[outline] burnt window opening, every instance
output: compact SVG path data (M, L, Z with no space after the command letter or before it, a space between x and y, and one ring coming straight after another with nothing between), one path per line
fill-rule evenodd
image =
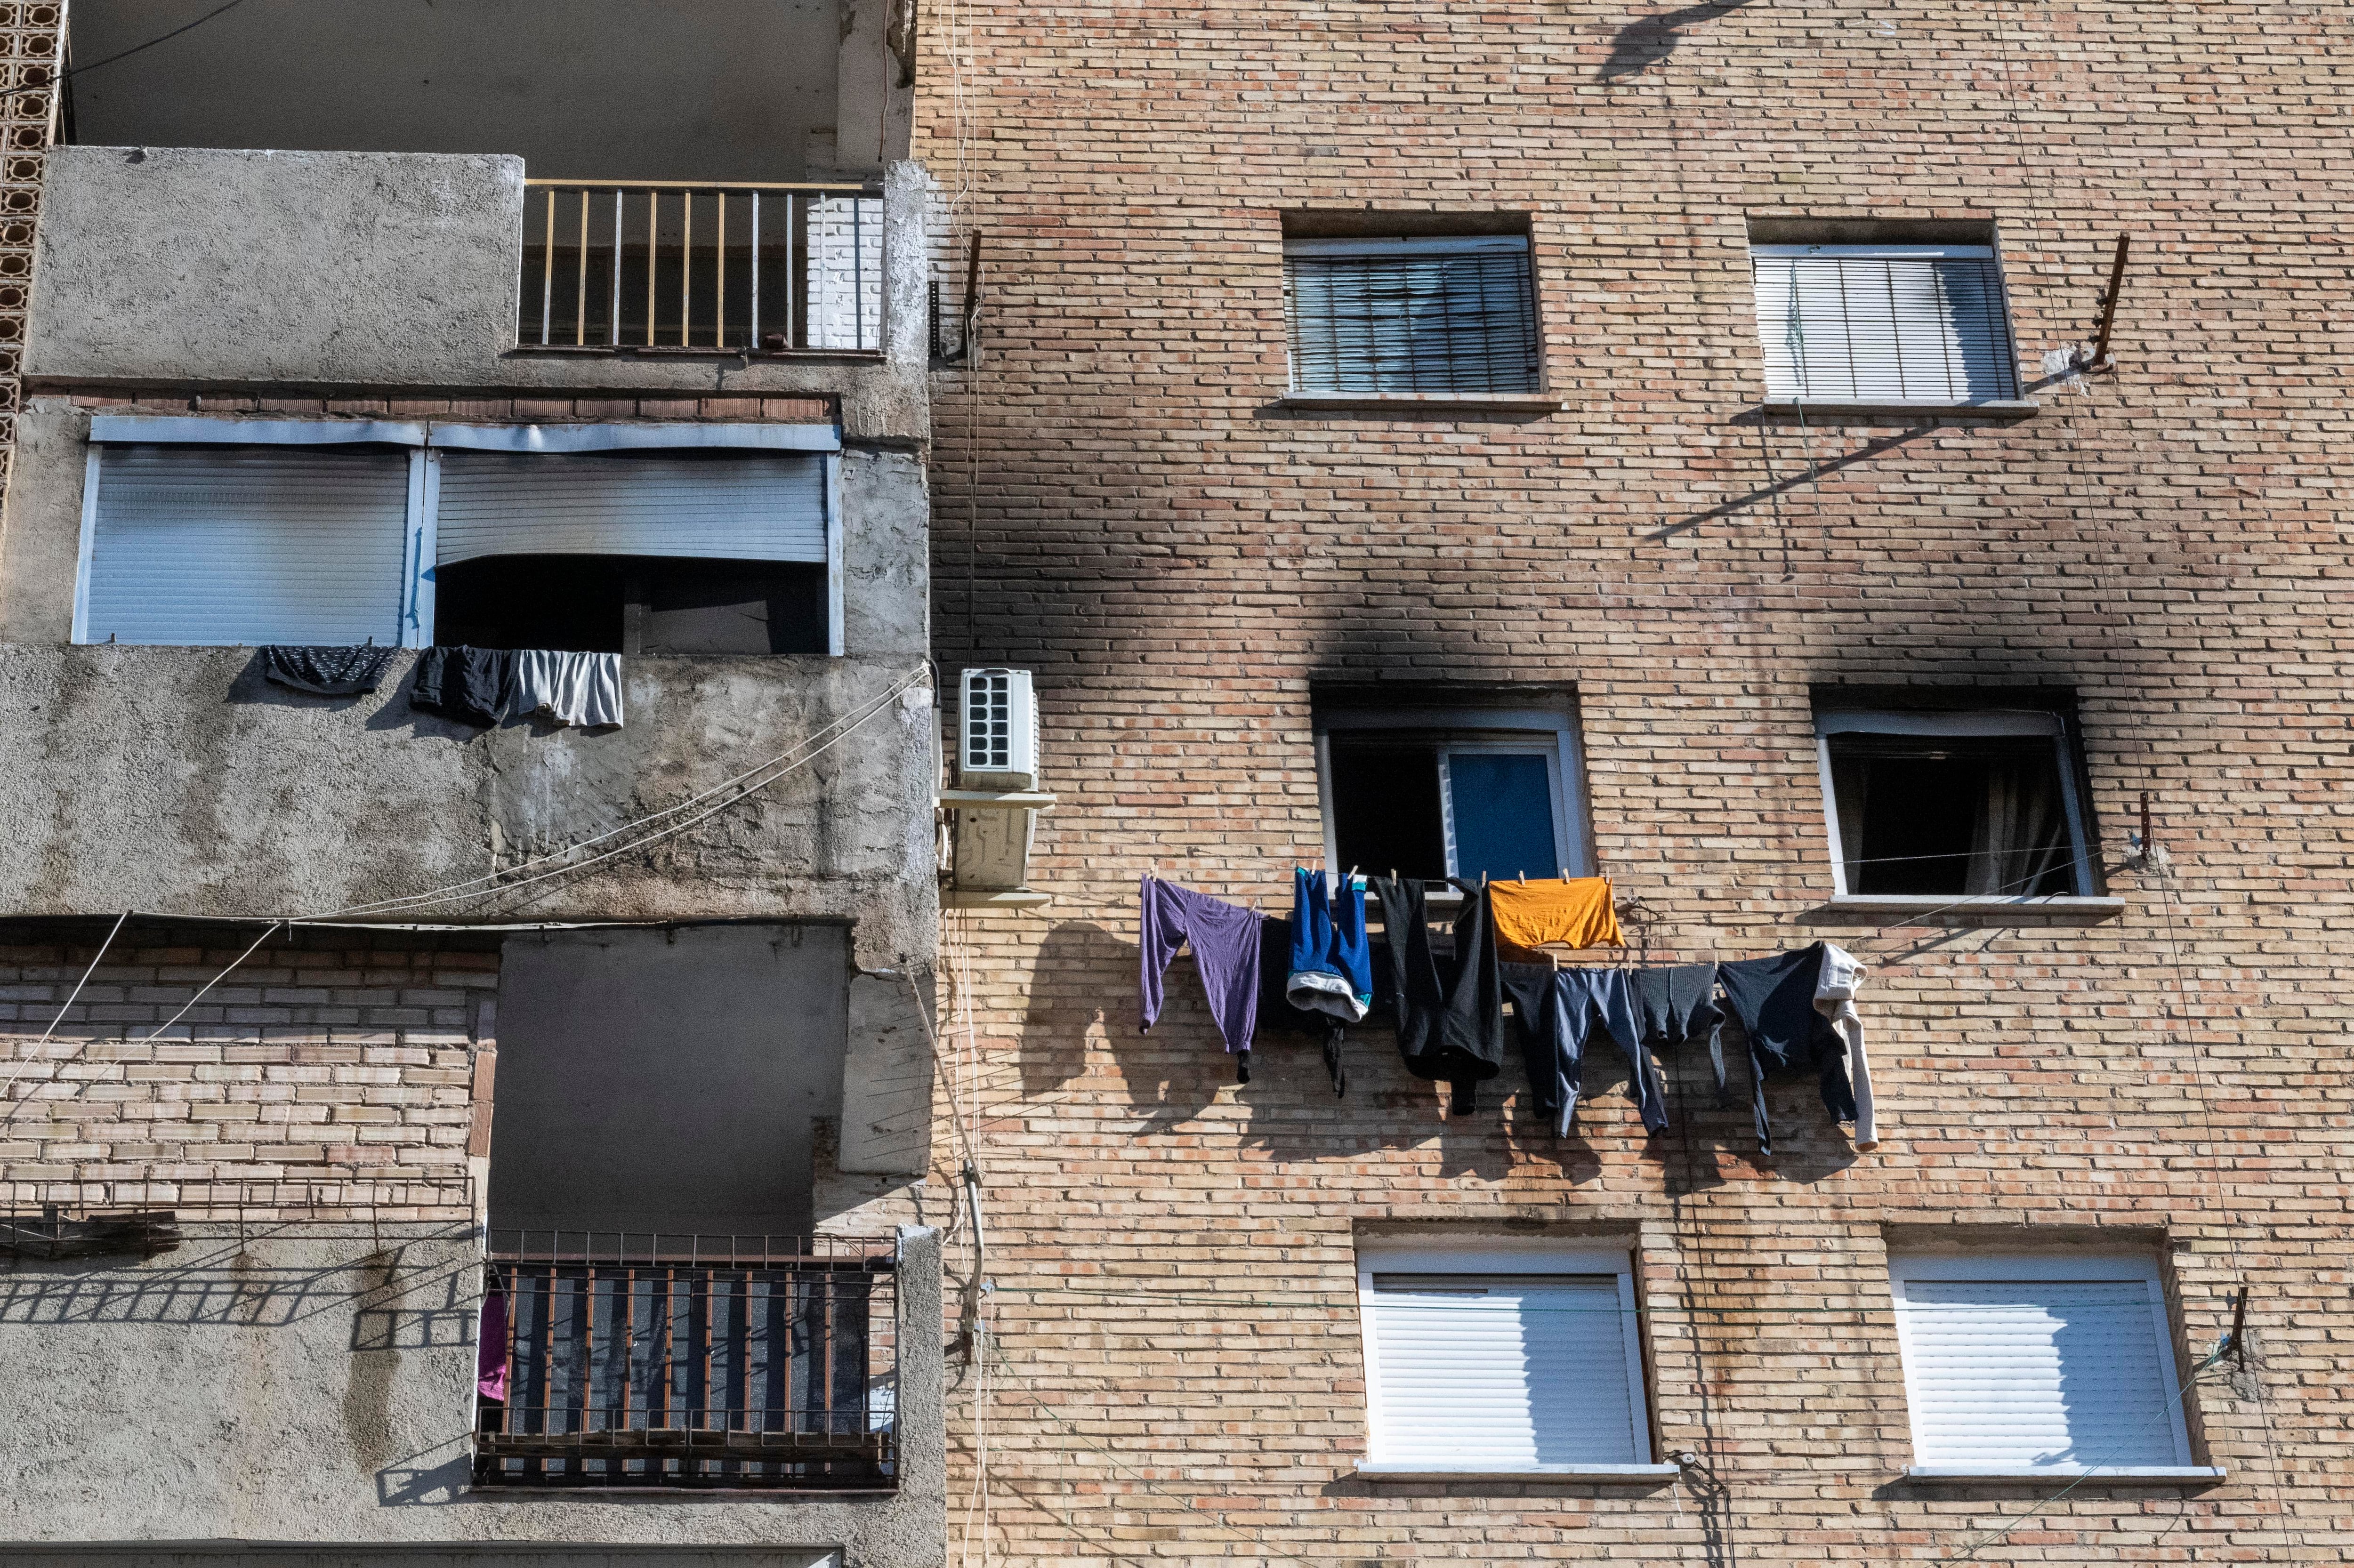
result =
M1818 723L1839 863L1839 891L1846 895L2023 898L2094 894L2083 810L2064 723L2056 714L1842 714L1825 715Z
M436 569L435 640L440 645L636 654L823 654L827 649L826 569L811 563L682 557L541 554L484 556L443 565Z
M1472 699L1460 705L1361 705L1338 700L1320 705L1317 719L1320 770L1327 809L1327 851L1331 868L1434 880L1451 876L1473 880L1583 874L1587 862L1571 721L1565 709L1488 707Z

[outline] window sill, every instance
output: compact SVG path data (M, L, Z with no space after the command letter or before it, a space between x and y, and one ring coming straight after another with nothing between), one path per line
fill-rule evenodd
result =
M2066 916L2104 917L2123 913L2127 906L2123 898L2104 896L2051 895L2030 897L1983 895L1957 898L1919 895L1865 895L1838 894L1828 900L1826 906L1829 911L1880 915L1950 914L1959 916Z
M2089 1478L2114 1483L2173 1484L2205 1484L2224 1481L2229 1474L2224 1468L2211 1467L2133 1467L2023 1466L2020 1467L1907 1467L1903 1473L1907 1480L1958 1482L1999 1482Z
M1569 1482L1648 1484L1671 1480L1680 1473L1674 1464L1596 1464L1535 1467L1524 1469L1490 1470L1421 1468L1359 1464L1355 1475L1366 1480L1445 1482Z
M1895 419L1922 417L1974 417L2009 420L2030 418L2040 410L2041 402L2030 398L1965 403L1941 402L1911 402L1903 400L1796 402L1769 400L1759 404L1760 412L1832 421L1864 418Z
M525 356L717 360L722 361L842 361L881 364L887 356L882 349L802 347L782 350L666 344L516 344L504 350L508 355Z
M1292 392L1276 399L1275 408L1306 411L1383 411L1457 410L1479 413L1551 413L1564 408L1563 398L1541 393L1416 392Z

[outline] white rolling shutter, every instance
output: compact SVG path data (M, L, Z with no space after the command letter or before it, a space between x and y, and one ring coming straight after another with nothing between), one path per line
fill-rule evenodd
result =
M685 556L822 563L827 559L825 459L813 454L522 453L453 450L440 454L437 556L443 565L493 555L576 554Z
M1752 249L1757 314L1771 401L1963 404L2019 398L2017 365L1998 265L1990 246L1755 245Z
M1648 1463L1649 1441L1633 1340L1632 1299L1622 1276L1373 1272L1363 1304L1368 1319L1371 1466L1462 1473L1498 1472L1592 1464Z
M409 459L404 452L306 446L111 445L96 448L81 641L184 645L399 643Z
M1916 1461L1922 1467L1972 1469L2179 1467L2190 1463L2164 1310L2155 1277L2115 1277L2116 1269L2100 1269L2111 1277L1901 1277L1897 1282L1897 1309ZM1979 1266L2006 1273L2000 1261L1988 1259Z
M1292 389L1300 392L1532 392L1540 387L1539 335L1527 237L1493 235L1389 239L1297 239L1285 242Z

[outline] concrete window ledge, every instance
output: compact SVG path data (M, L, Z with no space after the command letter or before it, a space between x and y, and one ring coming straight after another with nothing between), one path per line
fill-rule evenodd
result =
M2029 898L1993 895L1960 898L1910 895L1834 895L1824 906L1830 911L1873 915L1944 914L1979 919L2005 916L2080 916L2104 917L2123 913L2126 906L2123 898L2104 896L2052 895Z
M1360 392L1293 392L1278 398L1274 407L1288 410L1416 413L1458 411L1470 413L1550 413L1564 408L1564 398L1542 393L1410 392L1393 393Z
M1677 1466L1663 1464L1606 1464L1544 1466L1515 1470L1441 1470L1359 1464L1355 1473L1361 1478L1373 1481L1467 1482L1571 1482L1649 1485L1674 1479L1679 1473Z
M2134 1467L2028 1466L2020 1467L1907 1467L1903 1473L1907 1480L1951 1482L2002 1482L2084 1479L2105 1483L2166 1485L2172 1484L2203 1485L2225 1480L2228 1473L2224 1468L2212 1467Z
M1766 402L1759 405L1759 412L1826 422L1868 418L1877 421L1935 420L1960 418L1979 418L2011 420L2028 418L2040 411L2041 403L2034 400L1993 400L1975 403L1909 403L1897 401L1868 402Z

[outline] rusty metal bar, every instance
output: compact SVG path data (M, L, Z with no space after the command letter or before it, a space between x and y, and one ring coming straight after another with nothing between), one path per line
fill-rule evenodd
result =
M682 208L683 214L680 346L690 347L692 253L692 223L693 192L682 192Z
M654 346L656 339L656 306L655 258L658 242L659 224L658 213L659 195L657 191L648 190L649 231L646 249L647 266L646 281L647 310L645 344L649 347Z
M2094 346L2091 358L2091 369L2107 368L2112 329L2129 251L2129 237L2121 233L2117 240L2108 287L2103 304Z
M779 191L827 194L875 194L873 182L767 182L607 179L587 182L599 188L648 189L675 190L688 186L700 190ZM577 187L584 182L575 179L525 179L526 187Z

